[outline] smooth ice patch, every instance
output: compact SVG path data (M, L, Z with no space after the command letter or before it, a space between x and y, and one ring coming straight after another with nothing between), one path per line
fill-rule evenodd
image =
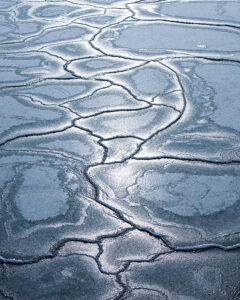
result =
M32 221L36 221L45 219L56 216L65 214L68 208L67 203L68 198L66 194L61 187L57 172L57 170L49 167L43 166L39 167L37 166L32 168L25 171L23 177L23 182L17 195L15 199L18 208L25 219Z

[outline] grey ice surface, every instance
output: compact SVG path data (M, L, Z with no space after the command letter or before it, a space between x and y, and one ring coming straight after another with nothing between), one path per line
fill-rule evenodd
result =
M236 300L240 299L240 32L240 1L236 0L60 0L0 0L0 284L0 300Z

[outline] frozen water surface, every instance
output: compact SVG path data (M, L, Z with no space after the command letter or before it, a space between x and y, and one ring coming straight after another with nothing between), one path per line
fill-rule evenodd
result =
M141 162L130 161L126 164L121 165L103 166L97 167L92 170L91 175L99 185L105 187L100 193L100 201L112 206L125 214L129 221L133 220L138 226L150 228L157 236L164 232L164 237L170 241L178 248L190 244L199 247L207 241L211 243L227 241L230 237L222 239L223 233L230 234L231 230L236 230L238 226L237 210L239 209L239 169L226 167L214 167L202 166L198 163L191 164L186 162L182 163L164 159L160 161L152 162L145 161ZM192 231L197 231L202 236L192 234ZM176 232L176 226L179 230Z
M17 195L15 200L18 208L25 219L34 221L44 219L65 213L67 209L67 203L66 205L67 198L58 181L57 173L55 170L45 167L41 167L28 170L27 169L24 173L22 186L20 191ZM49 201L49 195L51 195L51 201ZM51 186L49 186L49 181L51 182ZM28 197L25 197L27 193Z
M134 8L136 14L138 18L143 19L155 19L160 18L166 20L178 20L184 22L191 22L198 23L200 22L222 24L231 24L235 23L238 26L239 20L240 5L238 1L173 1L164 1L160 2L153 2L148 4L147 6L140 2L132 4Z
M10 1L0 0L0 250L0 299L33 300L229 300L240 299L240 267L239 263L240 233L240 121L240 88L240 2L232 0L188 0L143 1L129 0L65 0Z

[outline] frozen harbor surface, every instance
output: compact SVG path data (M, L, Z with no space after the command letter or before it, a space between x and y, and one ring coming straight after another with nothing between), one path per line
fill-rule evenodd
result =
M0 277L0 300L235 300L240 299L240 121L240 1L202 0L181 1L167 0L0 0Z

